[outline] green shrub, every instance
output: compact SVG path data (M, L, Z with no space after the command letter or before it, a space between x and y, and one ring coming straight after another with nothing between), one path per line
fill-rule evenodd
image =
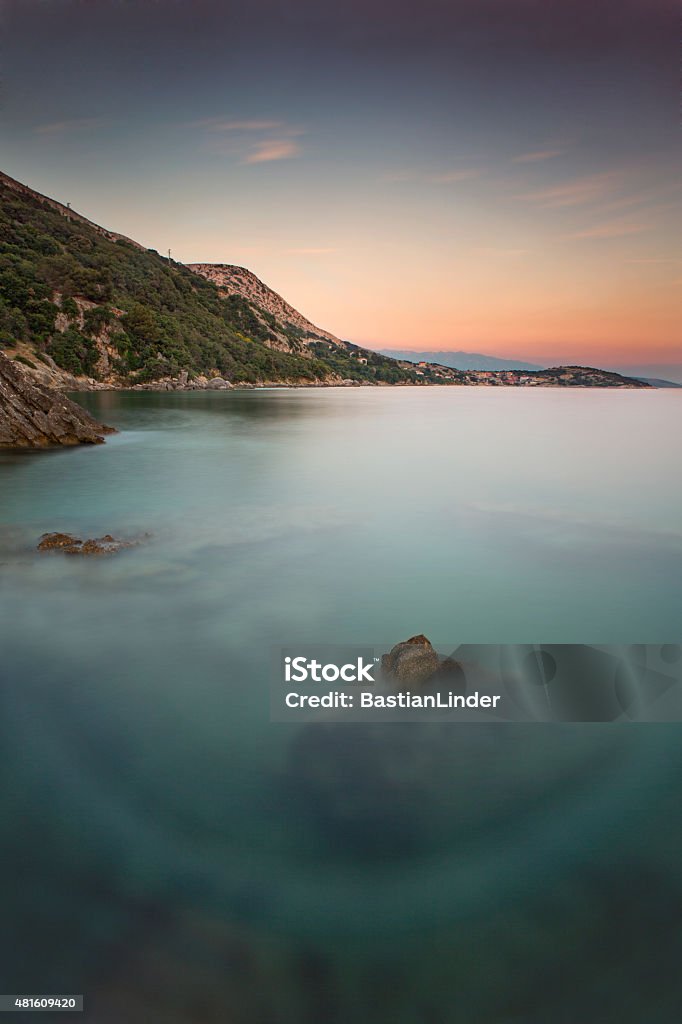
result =
M115 318L110 309L106 306L97 306L86 311L84 315L84 332L91 335L97 335L101 333L102 329L110 324Z
M57 334L52 338L47 347L47 352L61 368L77 376L91 376L100 354L94 342L75 329L71 327L63 332Z
M71 320L76 320L79 316L79 307L72 297L68 296L62 300L61 307L61 311Z

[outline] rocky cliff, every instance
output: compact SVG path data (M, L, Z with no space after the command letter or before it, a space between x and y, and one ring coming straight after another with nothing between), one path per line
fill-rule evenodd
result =
M81 443L102 443L105 434L113 432L112 428L104 426L93 419L85 410L62 394L35 382L12 361L0 353L0 448L15 447L46 447L52 445L73 445Z
M347 351L357 348L328 332L316 326L248 269L237 265L196 263L187 265L189 269L213 282L225 296L238 295L248 302L261 314L263 324L273 328L275 335L279 334L283 342L285 338L282 329L292 329L296 337L304 344L326 341Z

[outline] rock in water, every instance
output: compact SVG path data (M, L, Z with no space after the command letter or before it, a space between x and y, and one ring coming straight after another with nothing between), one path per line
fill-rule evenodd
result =
M82 545L82 540L69 534L57 532L43 535L38 545L38 550L42 551L55 550L67 551L70 553L73 549Z
M119 540L108 534L98 538L83 540L70 534L57 532L44 534L41 538L37 549L42 552L49 551L58 551L64 554L89 555L107 555L119 552L124 549L137 546L140 541L127 541Z
M52 445L73 445L83 443L102 443L106 434L115 432L113 428L100 424L81 407L62 394L48 387L35 383L4 355L0 354L0 447L46 447Z
M423 683L430 679L439 669L440 660L438 655L427 638L420 634L394 646L389 653L382 657L382 671L399 684L414 684Z

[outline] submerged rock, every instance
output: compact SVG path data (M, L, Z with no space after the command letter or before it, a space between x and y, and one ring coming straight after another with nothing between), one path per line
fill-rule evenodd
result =
M98 538L84 540L65 533L56 532L44 534L38 545L38 550L42 552L51 551L59 551L65 554L86 555L105 555L112 554L124 549L137 546L138 541L127 541L119 540L108 534Z
M363 859L392 860L415 856L430 844L436 801L434 779L439 777L440 758L451 749L434 742L434 726L429 725L428 743L424 743L424 729L415 723L392 725L341 722L309 724L301 731L290 748L284 779L286 796L303 815L303 819L333 848Z
M53 445L74 445L84 443L102 443L106 434L115 432L113 428L100 424L83 408L53 389L35 382L12 361L0 353L0 448L16 448L47 447Z
M420 634L396 645L382 659L382 671L398 684L414 684L423 683L432 678L439 668L440 664L440 659L430 642L424 635Z

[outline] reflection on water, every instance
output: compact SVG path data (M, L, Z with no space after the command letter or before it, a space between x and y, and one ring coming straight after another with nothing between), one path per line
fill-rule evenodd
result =
M99 1022L446 1022L456 1024L559 1024L584 1020L671 1024L677 1020L681 833L677 798L682 768L678 726L271 725L268 720L269 646L297 642L372 643L422 632L450 649L460 642L662 642L680 639L682 540L677 513L682 495L675 448L682 408L676 393L388 390L81 395L100 417L122 429L103 448L0 457L0 674L4 897L0 991L84 991L88 1019ZM103 560L37 556L34 544L47 529L88 536L153 534L146 546Z

